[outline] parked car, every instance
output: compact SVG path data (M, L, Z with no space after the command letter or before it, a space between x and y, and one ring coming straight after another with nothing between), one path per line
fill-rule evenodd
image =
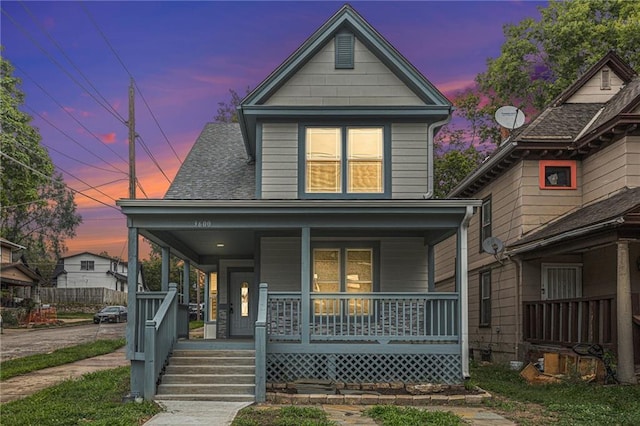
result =
M196 303L189 303L189 319L192 320L196 320L198 315L198 312L200 312L200 316L202 320L202 315L204 307L204 303L199 305Z
M94 315L93 322L97 324L104 322L114 322L119 323L127 320L127 308L123 306L107 306Z

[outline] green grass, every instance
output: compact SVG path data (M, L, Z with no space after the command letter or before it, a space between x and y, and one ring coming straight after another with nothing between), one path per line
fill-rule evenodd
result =
M133 402L122 403L122 398L129 393L130 367L122 367L116 369L87 374L78 380L69 380L52 387L43 390L23 399L7 403L0 406L3 426L33 425L46 426L90 424L94 426L136 426L140 424L162 410L152 402L144 402L140 404Z
M248 407L240 411L236 416L231 426L331 426L337 426L327 419L327 415L322 409L313 407L304 407L288 406L280 408L262 408Z
M125 339L117 339L113 340L97 340L97 341L59 349L51 353L45 354L38 354L5 361L0 364L0 381L6 380L12 377L47 368L61 365L96 356L110 353L125 345Z
M450 412L444 411L431 411L421 410L410 407L403 407L387 405L378 405L366 410L363 414L379 422L384 426L406 426L421 425L444 426L456 426L465 424L460 417Z
M522 411L522 403L538 404L543 407L545 412L554 418L554 424L563 425L592 425L599 424L622 425L640 425L640 385L628 386L609 386L572 381L553 384L533 385L529 384L519 376L518 372L510 370L505 366L485 366L472 368L472 379L475 384L492 393L508 399L487 403L505 411Z
M204 321L202 320L194 320L189 322L189 330L191 330L203 327L204 325Z

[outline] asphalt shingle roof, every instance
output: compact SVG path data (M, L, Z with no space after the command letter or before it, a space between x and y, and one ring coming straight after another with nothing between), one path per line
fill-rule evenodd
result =
M565 216L543 228L530 234L516 242L512 247L516 247L531 242L559 235L569 231L575 230L586 226L593 225L623 216L633 210L640 207L640 187L631 189L625 188L618 193L604 200L592 204L575 211Z
M631 104L634 99L640 96L640 77L636 76L628 83L607 103L605 108L598 118L594 122L590 127L589 130L595 129L599 126L613 118L618 114L624 111L629 104Z
M588 124L593 117L605 104L599 103L571 103L548 108L545 110L517 136L517 140L533 140L537 139L550 140L562 140L573 141Z
M235 123L207 123L175 177L164 198L169 199L204 199L221 200L254 199L256 190L255 175L255 166L249 162L239 125Z

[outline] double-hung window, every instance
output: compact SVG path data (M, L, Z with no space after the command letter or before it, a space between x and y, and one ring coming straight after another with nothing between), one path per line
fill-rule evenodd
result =
M480 272L479 293L480 294L479 325L481 327L489 327L491 324L491 270Z
M375 260L374 247L352 247L348 245L314 248L312 252L313 262L313 275L312 279L313 293L353 293L355 297L343 298L329 296L325 299L314 299L314 315L339 315L347 312L351 315L368 315L371 309L370 301L358 297L356 293L369 293L374 291L374 268Z
M491 196L483 200L480 213L480 235L479 248L481 253L483 250L483 244L486 239L492 236L492 207Z
M81 265L80 269L86 271L92 271L95 269L95 265L94 261L81 261Z
M363 194L384 194L387 189L385 183L385 159L384 126L344 126L328 127L306 127L304 135L304 193L316 195L323 194L349 194L353 197L357 197Z

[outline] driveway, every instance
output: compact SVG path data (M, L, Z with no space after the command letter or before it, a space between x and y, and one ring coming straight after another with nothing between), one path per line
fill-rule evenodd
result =
M98 324L32 329L4 329L0 341L0 359L3 361L35 354L48 353L60 348L91 342L95 340L125 338L126 323L113 324L103 323Z

